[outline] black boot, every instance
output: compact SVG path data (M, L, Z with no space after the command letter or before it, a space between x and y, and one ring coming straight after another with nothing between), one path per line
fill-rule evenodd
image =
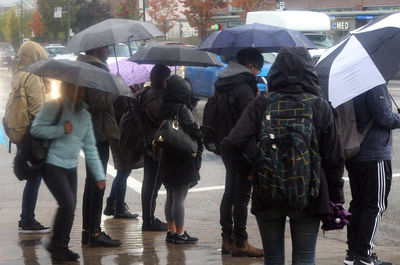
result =
M129 219L135 219L139 216L138 214L129 212L129 209L126 203L122 204L124 205L117 205L116 208L114 215L114 218Z
M107 198L107 201L106 206L103 212L105 216L106 215L109 216L114 215L115 209L116 206L114 205L116 204L115 201L109 198Z

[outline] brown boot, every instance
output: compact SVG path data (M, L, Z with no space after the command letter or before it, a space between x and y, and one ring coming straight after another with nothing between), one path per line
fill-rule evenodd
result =
M262 257L263 255L263 250L261 249L256 248L249 244L247 239L237 239L236 236L233 236L232 252L232 256L235 257L247 256L248 257Z
M222 248L222 254L231 254L232 250L232 239L231 234L225 233L223 233L221 234L222 238L222 245L221 250Z

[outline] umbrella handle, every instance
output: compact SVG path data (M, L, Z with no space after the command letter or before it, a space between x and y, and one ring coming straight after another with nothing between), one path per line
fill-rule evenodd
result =
M73 109L75 113L76 110L76 101L78 89L78 85L75 85L75 87L73 99Z
M400 108L399 107L390 93L389 94L390 96L397 109L398 114L400 114Z
M119 69L118 62L117 58L115 45L113 45L114 55L116 63L117 69L117 74L120 75Z

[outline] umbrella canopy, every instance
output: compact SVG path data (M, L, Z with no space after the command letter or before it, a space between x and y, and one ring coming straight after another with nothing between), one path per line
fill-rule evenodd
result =
M118 69L119 67L119 74L125 81L130 87L136 84L140 84L145 83L150 81L150 73L155 64L138 64L130 61L126 58L118 61L118 66L117 68L117 63L113 63L109 65L111 73L116 74L118 73ZM170 71L174 70L172 66Z
M316 67L319 77L322 89L334 108L375 87L386 83L391 79L394 74L400 70L400 13L390 15L381 17L358 29L351 32L342 40L337 44L326 51L321 57Z
M121 77L113 75L106 71L90 64L78 61L64 60L45 59L36 62L22 69L22 70L39 76L46 77L70 83L79 86L93 88L110 93L123 96L132 96L132 93L129 88Z
M261 52L278 52L283 47L304 47L308 49L315 48L314 44L306 37L301 32L280 27L254 23L256 24L249 24L222 30L222 31L213 33L199 45L198 49L212 52L216 54L228 56L234 56L240 49L252 47L257 49Z
M75 35L68 43L65 50L72 52L78 52L90 50L95 48L113 45L117 43L131 41L151 39L152 38L165 36L159 29L152 24L147 22L124 19L109 19L89 27Z
M138 50L129 60L135 62L139 64L163 64L171 66L198 66L202 67L215 66L223 66L218 59L216 55L208 52L196 50L196 49L184 46L177 45L173 46L161 46L145 47Z

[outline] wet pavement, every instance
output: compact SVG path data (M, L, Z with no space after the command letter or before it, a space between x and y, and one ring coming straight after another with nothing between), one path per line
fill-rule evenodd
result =
M186 202L185 228L190 234L199 238L199 242L194 245L175 245L165 243L165 232L141 232L141 226L142 222L140 218L136 220L124 220L103 216L102 227L111 237L122 240L122 246L118 248L91 248L81 245L80 241L82 220L81 207L85 175L84 160L81 159L78 174L78 201L74 225L72 230L70 248L81 255L80 264L99 264L105 265L120 264L141 264L150 265L154 264L199 265L207 264L214 265L238 265L263 264L262 258L233 258L229 255L221 255L220 248L221 241L219 223L219 204L223 194L224 174L224 168L219 158L207 152L203 157L204 161L201 173L202 180L188 195ZM49 239L49 234L37 235L25 235L18 233L17 224L21 208L21 197L25 183L17 180L12 171L11 165L15 150L10 156L6 146L0 145L0 264L13 265L37 265L52 264L50 257L43 247ZM400 132L395 132L395 146L393 164L393 170L394 176L391 193L389 197L389 207L384 216L382 228L378 236L376 251L382 260L390 261L394 264L400 264L400 196L399 192L400 180L400 157L399 152ZM325 237L320 233L317 245L317 264L343 264L346 247L346 235L345 230L326 233ZM55 201L43 182L39 192L36 214L36 219L45 225L51 225L57 206ZM141 213L140 192L143 170L135 170L129 179L126 200L132 211ZM8 73L0 69L0 117L2 115L8 94L10 77ZM254 216L249 213L248 225L249 241L257 247L261 247L261 242ZM156 216L165 221L163 207L165 200L165 192L161 191L157 201ZM287 226L286 233L286 263L290 265L291 255L290 230ZM115 171L110 164L108 169L106 197L109 193ZM394 85L392 93L397 100L400 95L400 85ZM347 183L345 191L347 203L351 198ZM205 104L201 102L196 112L201 113L201 106ZM78 264L80 263L63 263L67 264Z

